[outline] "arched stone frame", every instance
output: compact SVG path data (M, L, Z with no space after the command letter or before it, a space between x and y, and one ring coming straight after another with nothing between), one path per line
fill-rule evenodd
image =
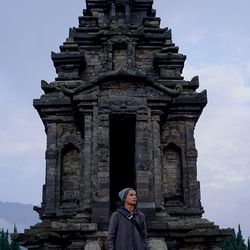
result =
M182 149L176 142L171 142L163 146L162 165L162 181L164 196L164 206L168 207L169 206L184 206L184 177L183 164Z
M67 204L67 207L71 206L76 207L74 206L79 206L81 198L81 190L80 186L81 180L81 158L80 149L73 143L68 143L63 146L60 151L60 176L59 180L60 184L60 196L59 194L60 200L60 205L63 209L64 208L64 204Z
M129 4L129 0L113 0L110 4L109 8L110 14L112 21L114 20L118 23L120 18L121 22L129 23L130 18L131 14L131 8ZM123 15L119 15L119 13L123 13ZM123 11L119 11L119 9L121 10Z
M118 35L113 37L107 42L107 54L108 70L114 70L114 57L115 47L122 47L126 48L127 56L127 64L121 65L124 67L128 69L134 69L135 67L135 42L131 39L128 37L122 35Z
M131 93L128 95L123 93L123 90L119 95L103 96L100 93L98 102L99 106L98 121L99 132L98 133L98 142L101 146L97 155L97 166L102 166L103 171L109 171L101 174L105 176L105 180L99 180L97 173L95 180L96 185L94 194L93 196L98 207L93 209L93 219L98 219L96 215L100 206L105 207L108 215L107 220L109 217L110 207L107 205L106 200L110 201L110 189L106 190L106 186L100 190L100 187L104 181L110 182L110 161L102 162L102 155L110 153L110 140L109 136L110 132L110 117L113 115L117 115L133 117L135 124L135 161L134 165L135 175L135 187L139 193L140 207L142 209L146 209L152 215L155 209L154 205L153 176L152 148L151 141L151 121L147 106L147 100L144 95L135 98ZM102 197L97 196L101 191L102 193ZM141 85L141 79L133 78L138 80ZM142 159L141 155L145 155ZM106 196L108 190L108 198ZM101 205L100 203L105 203Z

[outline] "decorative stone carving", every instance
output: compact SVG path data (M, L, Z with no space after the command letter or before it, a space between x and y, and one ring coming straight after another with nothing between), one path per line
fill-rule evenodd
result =
M139 110L145 110L146 108L146 101L144 98L140 98L127 96L123 96L115 95L116 96L112 96L112 98L102 97L100 101L100 108L112 111L113 112L135 112Z
M182 133L180 125L178 122L169 122L165 124L162 129L163 133L162 134L162 138L171 140L171 138L179 139L180 140L182 136Z
M60 123L62 124L58 124L57 129L57 137L59 142L64 143L71 142L71 140L73 140L77 141L79 139L78 136L78 132L75 125L74 124L64 123Z

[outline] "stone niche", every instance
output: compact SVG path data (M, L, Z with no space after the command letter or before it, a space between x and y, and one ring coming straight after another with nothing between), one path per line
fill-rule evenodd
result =
M182 72L186 57L178 52L178 48L172 41L171 31L167 28L160 28L160 20L152 8L153 0L114 1L110 0L86 0L86 8L79 20L79 27L70 29L69 36L60 48L60 53L51 53L58 77L52 83L42 82L43 95L34 101L34 106L37 110L45 127L47 137L46 160L46 176L41 207L33 207L39 214L42 222L30 227L22 234L14 234L13 238L29 249L52 249L56 250L76 249L95 250L104 249L110 215L119 205L117 194L122 188L130 186L137 190L140 209L146 214L148 228L150 249L191 250L219 250L221 241L231 233L231 229L221 229L213 223L202 217L204 210L200 201L200 184L197 178L197 153L194 137L195 126L207 102L207 94L205 90L201 92L196 91L199 86L199 78L195 77L189 81L183 79Z

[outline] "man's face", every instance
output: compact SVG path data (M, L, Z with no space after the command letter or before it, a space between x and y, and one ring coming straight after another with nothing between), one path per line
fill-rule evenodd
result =
M136 205L137 199L136 192L134 190L130 190L127 195L125 200L125 204L132 205L132 206Z

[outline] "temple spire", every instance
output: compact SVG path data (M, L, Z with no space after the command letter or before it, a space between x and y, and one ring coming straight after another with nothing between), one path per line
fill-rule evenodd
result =
M121 23L125 24L129 24L140 25L144 17L155 17L155 12L152 8L153 0L146 0L142 1L134 0L87 0L86 5L87 9L86 10L85 15L90 16L94 16L103 17L106 21L105 25L115 20Z

